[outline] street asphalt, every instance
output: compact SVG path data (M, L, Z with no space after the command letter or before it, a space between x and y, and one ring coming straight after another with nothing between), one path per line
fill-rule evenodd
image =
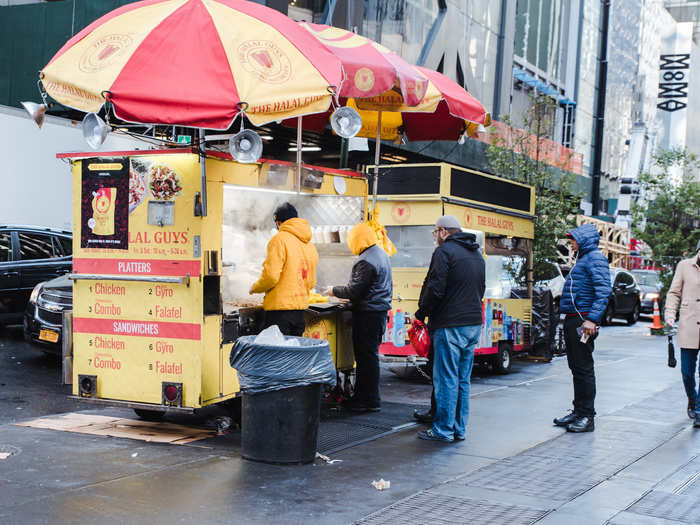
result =
M552 425L552 418L568 412L573 391L565 356L546 364L516 359L511 375L499 376L485 369L474 370L471 411L466 442L447 444L417 440L418 425L400 425L376 439L331 453L332 465L320 459L313 464L298 466L267 465L241 459L238 432L183 446L22 427L14 424L42 416L78 411L135 418L124 409L95 409L67 400L68 388L60 385L60 362L21 340L21 330L7 327L0 332L0 524L135 524L210 523L245 524L492 524L597 524L628 525L700 523L700 430L694 430L686 414L686 401L679 370L666 367L666 338L649 336L647 320L630 327L620 324L602 329L595 351L597 378L596 431L574 436ZM383 369L382 396L393 415L405 409L405 424L411 421L409 405L427 404L431 388L423 382L401 378ZM381 478L391 482L390 488L379 492L370 483ZM191 421L193 425L207 425L207 414ZM357 418L369 429L370 420Z

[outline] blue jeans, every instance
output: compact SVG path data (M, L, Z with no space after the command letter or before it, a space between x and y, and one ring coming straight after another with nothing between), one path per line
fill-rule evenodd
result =
M474 359L474 349L478 342L482 325L443 328L435 330L433 337L434 354L433 375L433 386L437 406L432 429L435 434L445 438L451 439L455 436L465 436L467 422L469 415L470 380Z
M696 384L695 375L699 349L691 349L681 348L681 370L683 382L688 399L696 403L695 409L696 413L700 413L700 391L696 389Z

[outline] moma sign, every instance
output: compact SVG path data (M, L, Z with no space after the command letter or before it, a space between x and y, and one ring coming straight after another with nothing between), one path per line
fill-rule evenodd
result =
M688 87L688 72L690 65L690 54L665 54L660 56L660 76L658 102L657 107L663 111L673 112L687 107Z

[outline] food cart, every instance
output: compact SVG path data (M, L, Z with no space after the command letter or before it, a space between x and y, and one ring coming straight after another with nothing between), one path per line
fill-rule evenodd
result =
M497 370L504 373L508 371L513 353L524 352L531 348L532 278L532 240L534 236L534 191L532 187L472 170L443 163L431 164L407 164L380 166L378 182L378 204L382 221L398 251L391 259L394 283L393 308L390 313L380 352L385 360L410 364L424 364L427 358L417 355L407 338L407 329L410 318L417 309L419 296L435 245L432 233L436 220L442 215L451 214L459 219L465 230L475 234L484 254L486 263L486 290L483 304L484 322L480 341L475 351L476 360L490 361Z
M344 241L347 230L366 216L367 182L359 173L304 166L301 170L288 163L269 161L241 165L222 153L208 150L204 156L189 148L124 152L59 154L72 163L74 201L73 274L73 310L64 350L64 375L72 379L73 397L90 402L131 407L144 417L158 417L167 411L188 412L237 397L239 387L236 374L229 364L229 354L238 335L258 333L261 320L261 297L248 297L248 290L260 272L267 241L275 233L272 213L277 205L289 200L311 224L320 258L317 273L317 287L346 281L354 260ZM312 304L307 314L307 337L327 338L338 370L346 373L354 368L351 338L351 313L341 304Z

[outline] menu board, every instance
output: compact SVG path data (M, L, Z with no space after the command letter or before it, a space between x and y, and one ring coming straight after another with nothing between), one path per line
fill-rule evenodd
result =
M197 406L201 389L202 298L200 241L202 220L193 220L194 196L199 189L199 166L195 155L172 154L126 158L127 171L120 174L122 185L117 187L117 200L125 192L118 216L128 222L123 249L97 248L93 242L74 247L73 272L87 277L75 281L73 310L74 374L98 375L98 396L102 398L162 404L162 382L183 383L183 406ZM98 193L92 198L102 198L102 193L91 186L93 177L86 166L94 160L84 160L79 172L81 178L74 183L84 197L77 224L81 230L81 239L95 237L96 231L82 218L87 217L86 194ZM172 223L150 223L148 210L152 203L168 205L172 211ZM168 278L182 282L158 282Z
M89 248L123 250L128 250L128 213L129 169L130 163L128 158L85 159L82 163L81 214L80 220L81 228L81 248Z

